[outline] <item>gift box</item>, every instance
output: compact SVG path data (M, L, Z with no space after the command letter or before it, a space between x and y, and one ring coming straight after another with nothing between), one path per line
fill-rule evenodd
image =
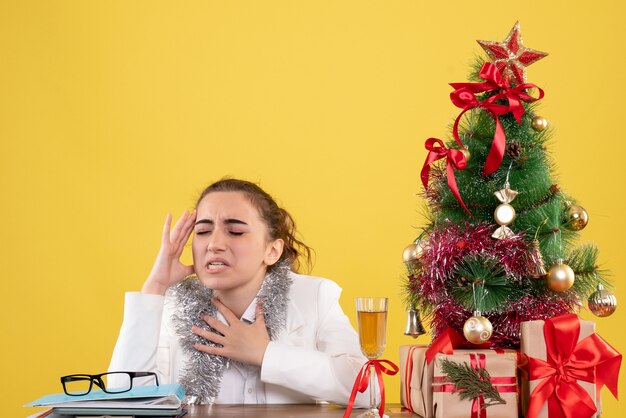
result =
M617 381L622 356L600 337L595 332L595 323L579 319L574 313L545 320L528 321L521 324L521 349L524 360L522 390L524 415L528 418L550 418L570 416L587 417L591 418L600 417L599 391L605 384L617 396Z
M438 418L515 418L519 417L518 402L517 365L517 352L513 350L455 350L453 354L437 354L434 363L432 385L433 397L433 417ZM479 391L480 395L473 399L462 399L461 393L468 388L457 387L454 383L453 379L444 372L442 363L444 359L472 370L485 369L488 373L493 388L504 402L500 403L484 395L485 392Z
M436 356L431 352L433 361L427 362L427 352L431 347L427 345L409 345L400 347L401 401L403 406L423 418L435 418L433 407L433 382ZM497 350L480 349L468 350L458 349L452 350L450 347L449 351L455 355L462 355L468 361L470 353L484 355L488 360L494 357L507 358L506 362L513 365L509 377L515 378L518 352L514 350ZM506 415L517 417L517 400L514 400L512 405L516 415ZM514 392L515 399L517 399L517 391ZM485 361L490 365L490 360Z
M426 360L426 352L430 346L426 345L407 345L400 347L400 367L401 383L402 387L401 392L401 403L405 407L423 418L433 418L432 401L432 382L434 362L429 364Z

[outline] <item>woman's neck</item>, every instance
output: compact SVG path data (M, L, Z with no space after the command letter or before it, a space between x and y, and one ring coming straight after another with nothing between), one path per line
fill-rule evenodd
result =
M239 287L234 289L222 290L215 290L213 295L218 299L240 319L243 315L253 300L257 295L262 285L265 276L263 275L259 280L255 280L248 283L243 287Z

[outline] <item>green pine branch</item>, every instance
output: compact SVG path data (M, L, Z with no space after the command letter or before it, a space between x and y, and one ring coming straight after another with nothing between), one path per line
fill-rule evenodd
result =
M459 364L446 359L440 361L442 371L449 377L451 382L455 385L455 393L458 393L462 400L473 400L482 395L485 399L484 408L488 407L492 405L505 404L506 402L500 395L492 383L490 375L486 369L481 367L474 369L466 362Z
M470 311L477 310L483 312L492 312L506 307L506 301L515 299L521 296L518 291L519 287L514 283L508 281L502 263L491 256L483 254L471 254L458 264L454 271L452 286L452 292L454 299Z
M571 267L575 274L575 279L573 287L574 291L580 295L583 299L595 291L598 284L601 283L605 288L610 289L614 286L606 279L607 272L602 269L597 265L598 249L594 244L585 244L573 249L566 258L566 264Z

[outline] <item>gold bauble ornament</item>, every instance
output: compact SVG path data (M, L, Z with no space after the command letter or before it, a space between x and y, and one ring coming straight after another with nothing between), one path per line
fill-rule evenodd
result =
M588 301L588 306L590 311L595 315L599 317L605 317L609 316L615 312L617 305L617 301L615 295L609 291L603 288L602 284L598 284L596 291L589 296Z
M561 292L568 290L573 286L575 278L575 273L568 265L564 264L563 259L558 259L554 265L549 270L546 275L547 286L554 291Z
M537 131L541 131L545 130L548 126L548 121L546 118L539 116L535 116L532 120L531 125L533 129Z
M414 243L413 243L404 248L402 257L404 262L407 263L417 259L418 255L417 253L418 249L418 246Z
M570 230L575 231L579 231L585 228L588 222L589 218L588 214L582 206L573 204L567 208L565 215L565 227Z
M490 321L486 318L480 315L480 312L475 312L474 315L467 319L463 327L463 333L465 337L470 343L477 344L482 344L486 342L491 338L493 331L493 327Z
M414 261L418 259L423 253L426 247L426 242L419 240L407 246L403 251L403 260L406 264Z

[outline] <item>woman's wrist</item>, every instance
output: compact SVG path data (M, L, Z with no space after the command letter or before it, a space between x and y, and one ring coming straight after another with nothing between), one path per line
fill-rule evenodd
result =
M164 295L167 289L167 286L166 286L149 278L144 282L142 289L141 288L141 293L149 294Z

